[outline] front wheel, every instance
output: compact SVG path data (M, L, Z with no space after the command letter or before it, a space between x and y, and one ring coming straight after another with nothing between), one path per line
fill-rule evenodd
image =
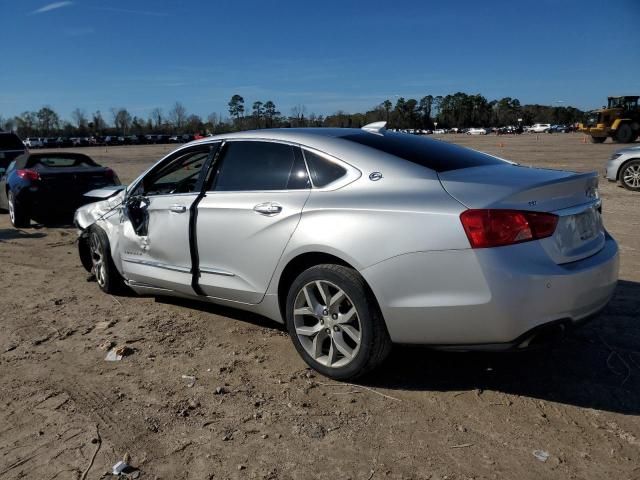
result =
M620 175L620 179L622 184L626 189L637 192L640 191L640 160L633 160L623 165Z
M626 123L619 126L616 132L615 137L615 141L618 143L628 143L632 142L635 138L634 131L628 123Z
M124 281L120 274L117 270L111 256L109 242L108 238L104 230L95 225L89 228L88 239L89 249L92 265L91 271L95 275L96 281L101 290L109 294L120 293L124 288Z
M307 364L325 376L339 380L353 379L365 374L381 364L391 350L391 341L376 301L363 279L355 270L339 265L325 264L311 267L299 275L291 286L287 297L286 312L287 329L297 350Z
M9 190L8 195L8 208L11 224L16 228L25 228L30 226L30 216L26 206L17 200L13 192Z

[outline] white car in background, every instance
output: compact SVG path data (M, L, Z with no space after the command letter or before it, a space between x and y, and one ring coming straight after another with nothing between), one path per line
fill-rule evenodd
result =
M549 124L537 123L530 127L529 131L535 133L547 133L551 130L551 125Z
M481 128L469 128L466 133L469 135L486 135L487 133L487 131L485 129Z
M39 148L43 148L44 146L44 142L42 138L28 137L28 138L24 140L24 142L25 146L31 149Z

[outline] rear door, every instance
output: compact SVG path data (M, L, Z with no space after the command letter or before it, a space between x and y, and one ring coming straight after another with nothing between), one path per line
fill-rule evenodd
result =
M127 198L125 208L125 218L121 225L122 230L120 250L123 268L127 279L134 282L175 291L188 295L195 295L192 285L192 263L190 237L190 225L191 207L201 191L205 167L218 144L207 144L179 150L145 175L135 186Z
M259 303L264 296L272 275L283 252L300 219L303 207L309 196L310 188L308 173L300 148L287 144L267 141L233 140L223 146L219 159L214 166L211 182L197 208L196 239L199 261L199 287L206 296L252 304Z

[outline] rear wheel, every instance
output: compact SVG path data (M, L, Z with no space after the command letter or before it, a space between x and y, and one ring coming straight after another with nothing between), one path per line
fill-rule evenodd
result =
M9 191L7 196L8 200L8 208L11 224L16 228L25 228L30 226L30 218L29 213L25 205L24 205L16 199L14 193L11 191Z
M391 342L385 324L374 297L360 275L353 269L338 265L325 264L312 267L301 273L291 286L288 294L286 311L288 331L297 350L307 364L327 377L342 380L355 378L365 374L381 364L391 350Z
M591 136L591 142L593 143L600 144L605 142L606 141L606 137L595 137Z
M615 141L619 143L631 143L634 139L634 132L629 124L623 124L618 127L615 136Z
M114 264L111 255L109 241L107 236L103 229L95 225L90 227L88 236L89 250L91 257L92 267L92 271L101 290L108 294L119 293L124 289L124 281Z
M623 165L620 175L620 179L622 184L626 189L637 192L640 191L640 160L633 160Z

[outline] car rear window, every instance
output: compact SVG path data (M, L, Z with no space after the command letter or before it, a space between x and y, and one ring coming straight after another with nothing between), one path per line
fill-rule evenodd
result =
M54 156L50 157L32 157L29 162L30 166L42 165L47 168L67 168L71 167L78 168L88 168L97 166L97 164L87 157L69 157Z
M0 150L24 150L25 146L24 145L17 135L10 133L0 133Z
M497 165L505 163L492 156L442 141L429 139L413 135L386 132L384 135L362 132L341 137L341 138L384 152L439 172L481 166Z

